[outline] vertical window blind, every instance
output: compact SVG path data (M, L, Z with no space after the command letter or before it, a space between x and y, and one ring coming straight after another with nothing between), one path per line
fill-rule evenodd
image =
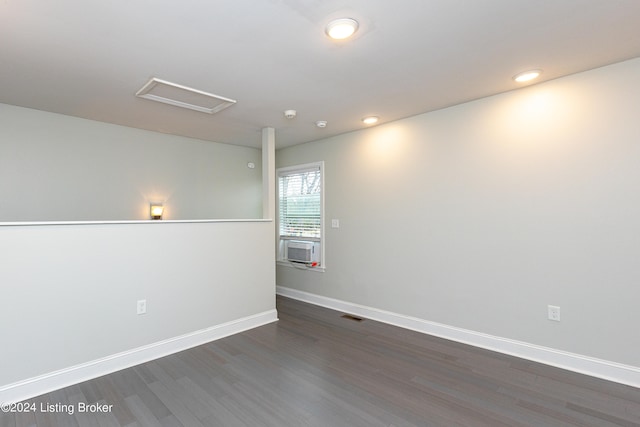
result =
M321 173L319 165L311 168L284 172L279 175L279 229L280 237L292 237L321 238Z

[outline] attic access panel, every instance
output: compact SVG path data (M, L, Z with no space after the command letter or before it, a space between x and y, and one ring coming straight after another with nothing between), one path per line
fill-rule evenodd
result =
M227 98L163 80L156 78L151 78L136 94L137 97L146 99L210 114L216 113L236 103L236 100Z

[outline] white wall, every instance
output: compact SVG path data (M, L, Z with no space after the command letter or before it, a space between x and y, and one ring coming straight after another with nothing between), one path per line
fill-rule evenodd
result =
M640 58L384 125L277 151L277 167L325 160L326 194L326 273L308 272L277 266L277 285L482 333L620 363L640 367L640 335L636 332L640 319L640 121ZM561 306L562 321L558 323L547 320L547 304ZM340 219L340 229L330 228L331 217Z
M262 203L261 151L253 148L229 145L158 133L13 106L0 103L0 222L17 221L144 220L149 219L149 201L164 201L166 219L262 218ZM256 169L248 169L247 162L254 162Z
M273 185L273 147L264 152L265 171L261 150L200 141L128 128L0 104L0 223L0 334L0 403L23 399L266 322L275 320L275 234L273 220L240 218L262 218L262 172ZM148 219L148 201L164 198L168 219L233 218L229 220L193 222L152 221L121 223L21 225L4 221L119 220ZM147 315L136 315L136 301L147 299ZM246 168L249 161L256 163L256 169ZM273 187L264 193L274 195Z
M0 398L3 386L64 369L266 311L275 309L275 276L272 222L162 223L84 225L0 226L0 281L2 293L2 309L0 313L0 333L3 338L0 373ZM135 313L138 299L147 299L147 314L139 316Z

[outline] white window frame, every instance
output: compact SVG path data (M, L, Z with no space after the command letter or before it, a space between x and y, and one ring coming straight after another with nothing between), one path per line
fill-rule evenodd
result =
M324 161L279 168L275 171L277 180L276 191L277 204L276 209L276 219L277 245L276 252L278 265L311 271L324 272L326 267L325 254L325 183ZM280 177L284 175L303 172L306 170L316 169L319 168L320 172L320 238L282 238L280 231ZM320 255L319 267L309 267L302 264L291 262L285 259L285 251L284 240L307 240L319 243Z

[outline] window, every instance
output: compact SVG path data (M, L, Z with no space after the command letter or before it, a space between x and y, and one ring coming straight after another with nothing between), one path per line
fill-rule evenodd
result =
M305 268L314 268L323 267L323 182L323 162L284 168L278 170L278 225L279 241L278 260L294 266Z

